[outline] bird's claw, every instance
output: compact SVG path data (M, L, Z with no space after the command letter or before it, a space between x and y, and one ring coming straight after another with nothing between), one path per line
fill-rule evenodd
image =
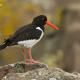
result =
M27 58L26 63L30 64L34 64L41 63L33 59L28 59Z

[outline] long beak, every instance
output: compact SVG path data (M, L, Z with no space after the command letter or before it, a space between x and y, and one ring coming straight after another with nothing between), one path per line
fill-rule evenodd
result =
M59 28L55 25L48 21L45 23L56 30L59 30Z

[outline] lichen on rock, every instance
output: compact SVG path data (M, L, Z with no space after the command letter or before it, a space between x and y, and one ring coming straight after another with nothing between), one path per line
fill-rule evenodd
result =
M6 66L1 67L0 70L0 77L1 75L0 79L3 80L80 80L80 74L79 73L75 74L76 73L70 73L66 72L59 68L55 68L51 69L47 67L48 66L42 63L36 64L27 64L23 62L20 63L10 64ZM1 69L3 73L4 71L5 73L5 75L4 73L2 77L1 74Z

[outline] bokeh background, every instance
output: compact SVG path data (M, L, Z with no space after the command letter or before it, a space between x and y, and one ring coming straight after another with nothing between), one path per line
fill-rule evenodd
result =
M77 71L80 72L80 0L0 0L0 43L1 43L7 38L11 35L19 28L26 24L30 23L35 16L44 14L45 15L48 17L48 21L49 20L59 27L61 29L58 31L51 29L53 28L47 27L47 29L45 30L45 34L43 38L38 44L34 46L32 50L32 54L35 59L40 61L41 62L45 63L49 65L49 67L59 67L69 72ZM20 61L24 61L23 53L22 51L22 47L9 47L5 49L1 51L0 52L0 65L4 65L17 62Z

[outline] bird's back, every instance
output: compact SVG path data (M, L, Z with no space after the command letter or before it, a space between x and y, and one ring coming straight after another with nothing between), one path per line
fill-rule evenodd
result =
M21 41L27 40L36 39L40 38L42 31L39 30L35 28L30 24L28 25L26 27L26 25L18 30L10 37L5 41L11 44L8 45L14 45Z

